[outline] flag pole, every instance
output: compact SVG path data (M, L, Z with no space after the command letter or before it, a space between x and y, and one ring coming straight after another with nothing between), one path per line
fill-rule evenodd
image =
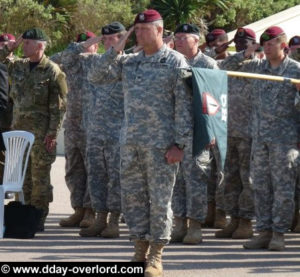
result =
M300 84L300 79L296 79L283 77L270 75L259 74L243 72L231 71L226 71L228 76L233 77L238 77L255 79L266 80L282 82L285 80L287 80L291 82L293 84Z

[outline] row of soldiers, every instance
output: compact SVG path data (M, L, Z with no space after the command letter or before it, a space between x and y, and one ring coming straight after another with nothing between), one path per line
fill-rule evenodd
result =
M226 51L228 43L217 45L218 37L227 38L223 30L215 30L207 36L207 43L199 50L200 31L194 24L183 24L177 27L173 37L167 37L163 43L163 20L156 10L148 10L137 15L133 26L127 33L122 23L114 22L102 28L102 34L99 38L90 32L83 33L62 52L51 57L65 73L68 86L67 105L65 123L66 182L71 192L71 204L76 212L68 218L60 221L60 226L81 226L80 236L119 237L119 219L122 211L135 245L134 261L147 261L146 276L160 276L162 272L161 251L169 241L196 244L202 241L201 224L211 224L216 205L217 225L225 228L215 233L217 237L248 238L253 236L251 221L255 213L259 235L244 244L244 248L268 248L272 250L281 250L285 247L283 234L290 228L294 211L294 200L297 169L299 113L295 101L300 97L296 87L287 80L281 84L268 81L252 81L235 78L229 81L228 149L224 173L220 167L220 159L215 140L210 143L211 150L205 150L195 159L192 154L193 129L192 108L192 93L186 83L190 67L237 70L289 77L300 79L299 64L286 55L287 37L280 27L270 27L261 36L260 43L264 48L265 59L261 59L261 51L256 43L255 32L246 28L239 28L234 39L238 53L230 56ZM43 64L46 35L39 29L35 28L27 31L15 42L8 43L0 52L1 60L5 57L23 41L23 49L27 59L8 61L11 78L11 94L14 104L13 127L31 131L38 136L36 150L31 155L31 184L26 180L23 189L34 188L24 196L27 202L44 209L44 222L51 197L50 179L33 169L51 164L55 146L55 139L64 109L65 91L65 76L55 64L48 60ZM125 54L124 49L127 39L134 30L138 44L132 51L137 53ZM103 42L106 52L102 55L97 54L98 42ZM28 43L36 51L34 56L26 47ZM232 218L226 225L225 210ZM300 46L295 38L293 45ZM177 51L171 50L173 44Z

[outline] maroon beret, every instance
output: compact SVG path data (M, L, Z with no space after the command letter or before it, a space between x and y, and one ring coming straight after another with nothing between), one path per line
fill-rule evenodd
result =
M214 41L215 40L220 36L226 34L225 30L221 29L214 29L214 30L208 33L205 37L206 42L207 44Z
M271 40L271 39L279 37L281 35L285 34L285 33L282 28L281 28L277 26L274 26L267 28L261 36L260 39L260 43L262 46L263 42Z
M236 33L234 37L234 39L238 38L249 39L256 40L256 36L255 32L251 29L247 28L238 28Z
M9 41L15 41L15 36L11 35L13 34L6 33L4 33L0 35L0 42Z
M300 36L295 36L291 38L289 42L289 47L296 46L300 46Z
M81 42L85 41L90 38L95 37L97 36L92 32L88 31L84 32L86 33L81 33L77 35L76 42Z
M153 9L149 9L141 13L137 14L136 18L135 19L134 24L141 23L148 23L153 22L158 20L162 20L162 18L158 11L157 11Z

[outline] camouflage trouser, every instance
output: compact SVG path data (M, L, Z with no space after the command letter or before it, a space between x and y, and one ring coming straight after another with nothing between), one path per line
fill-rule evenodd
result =
M112 142L104 144L95 136L89 136L87 146L86 155L88 178L88 184L90 192L91 203L93 208L96 212L106 211L117 212L121 212L120 179L119 173L120 163L119 142Z
M247 139L235 137L228 137L227 148L227 153L225 165L224 175L224 200L225 210L230 216L252 219L254 215L254 208L253 191L250 185L250 165L251 143L251 139Z
M165 157L166 149L150 148L146 148L139 146L123 145L121 148L121 179L122 209L125 216L125 220L128 225L131 239L144 239L159 243L167 243L170 239L172 224L172 214L171 203L172 193L176 175L178 168L178 164L174 164L170 165L166 163Z
M221 164L219 151L217 147L218 146L216 146L211 149L210 153L212 157L211 166L211 174L209 179L207 192L208 198L208 202L215 202L216 204L216 208L220 210L224 210L225 209L224 204L224 191L223 172L221 169Z
M280 143L266 143L253 141L252 145L251 162L251 177L253 181L255 212L257 223L257 231L270 230L283 233L287 231L291 225L294 213L294 201L296 177L295 171L293 167L293 159L290 155L291 151L297 152L296 145Z
M49 203L53 201L53 188L50 182L50 176L51 164L55 161L56 157L56 149L50 153L47 151L44 143L42 139L36 136L35 141L32 148L29 160L25 179L23 189L25 201L26 204L30 204L38 208L43 210L43 219L45 220L48 214L49 210Z
M66 172L65 179L67 186L70 191L70 195L71 205L74 209L79 207L90 208L91 206L89 192L87 184L86 161L85 162L86 143L85 136L82 131L76 131L66 127L64 135L65 154L66 162L65 170Z
M297 178L296 182L295 197L295 204L297 209L300 209L300 152L299 150L295 158L295 167L294 165L296 172Z
M203 151L199 158L197 158L197 162L200 163L200 167L196 164L196 159L192 157L192 145L187 145L184 150L184 160L180 163L179 172L177 176L172 199L172 209L175 216L180 217L186 217L190 218L204 222L206 217L207 211L207 189L208 179L210 174L209 170L209 166L210 160L209 151Z

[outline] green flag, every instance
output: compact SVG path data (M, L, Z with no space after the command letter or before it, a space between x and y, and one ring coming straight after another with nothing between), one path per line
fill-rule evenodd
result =
M215 138L219 149L222 169L224 166L227 148L227 102L228 79L226 71L198 68L192 68L193 99L194 127L193 150L194 157L195 156L199 155L211 141Z

